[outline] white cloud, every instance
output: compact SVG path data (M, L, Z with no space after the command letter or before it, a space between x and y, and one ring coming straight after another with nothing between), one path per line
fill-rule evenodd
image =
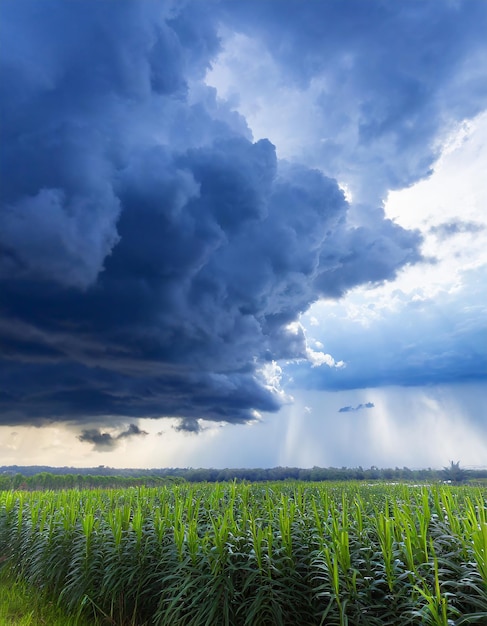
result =
M308 347L306 353L308 360L312 365L312 367L319 367L323 365L326 365L331 368L341 368L345 367L344 361L337 361L329 354L319 351L314 351L312 348Z
M467 124L463 124L448 139L441 156L435 166L433 176L407 189L390 193L385 206L386 215L406 228L419 228L424 236L423 252L425 256L433 257L438 261L434 264L412 267L402 271L394 287L405 293L416 292L415 296L433 297L440 291L453 291L461 284L466 271L487 265L487 247L485 243L487 230L478 232L460 232L446 240L439 237L435 227L457 221L471 223L487 228L487 178L484 173L487 160L487 112Z
M265 387L279 398L280 402L286 404L293 401L293 397L287 393L281 386L283 371L281 367L275 360L269 362L265 362L255 373L263 379Z

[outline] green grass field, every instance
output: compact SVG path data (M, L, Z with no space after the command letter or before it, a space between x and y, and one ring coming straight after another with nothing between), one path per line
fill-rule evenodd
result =
M67 626L66 614L90 624L196 626L348 625L353 626L487 624L487 493L485 488L437 486L288 483L256 484L204 484L118 490L43 492L0 492L0 555L9 593L40 599L40 606L62 611ZM43 621L8 621L8 607L0 606L5 624L37 624ZM18 614L18 620L40 618ZM34 599L22 604L35 607Z
M20 580L14 580L4 574L0 573L0 626L92 626L93 621L71 616L58 607L53 600L42 596L37 590L29 587Z

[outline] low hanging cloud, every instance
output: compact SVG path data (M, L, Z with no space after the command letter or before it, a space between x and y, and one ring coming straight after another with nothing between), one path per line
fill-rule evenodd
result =
M179 424L172 428L178 432L181 432L193 434L199 434L203 429L203 428L198 420L189 418L184 418L180 420Z
M374 403L370 402L366 402L368 403L361 403L355 406L356 407L350 406L345 406L339 409L338 412L340 413L344 413L361 411L361 410L374 408Z
M0 61L1 114L0 309L0 424L41 423L57 420L114 425L136 417L180 417L182 430L197 432L200 418L239 424L255 418L256 411L277 411L285 400L282 390L266 381L264 364L293 359L329 362L317 352L309 352L304 334L288 329L313 302L322 297L338 298L355 286L391 280L403 266L421 261L419 232L402 229L378 211L370 223L351 226L348 219L351 209L330 168L328 177L320 170L277 158L275 146L266 138L254 142L245 119L205 83L205 75L221 50L220 24L232 25L242 8L237 3L101 2L16 0L0 3L0 26L4 52ZM127 431L115 436L99 428L85 430L79 438L105 450L138 432ZM363 107L363 138L395 128L392 112L378 117ZM422 155L420 111L406 122L414 129L409 139ZM388 99L389 83L375 84L379 109ZM397 154L387 158L400 158L406 140L404 119ZM247 12L241 28L260 18L260 7L253 16ZM313 62L306 48L306 74L312 72ZM467 41L457 52L469 59ZM268 44L277 36L274 28L268 28ZM370 186L381 179L370 169ZM296 66L288 68L293 81L297 78ZM342 28L349 22L350 15L341 15ZM273 2L264 8L281 14Z
M84 429L78 437L79 441L93 444L95 450L102 452L104 452L115 449L119 444L121 440L138 436L145 436L149 434L145 431L141 430L136 424L130 424L126 430L114 435L107 432L102 432L101 429L97 428Z

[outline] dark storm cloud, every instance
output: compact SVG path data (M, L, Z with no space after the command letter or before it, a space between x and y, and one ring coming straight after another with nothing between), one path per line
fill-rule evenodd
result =
M93 444L95 448L104 449L104 450L113 448L116 446L116 442L112 436L108 433L103 433L97 428L89 429L83 430L82 434L77 437L82 442L87 442Z
M352 406L347 406L343 407L338 410L339 413L356 412L361 410L366 409L374 408L375 405L371 402L366 402L368 403L361 403L354 407Z
M177 432L184 432L194 434L199 434L203 430L198 420L189 418L183 418L178 425L173 427Z
M142 430L135 424L130 424L127 429L126 431L123 431L116 437L118 440L123 439L128 437L139 436L145 436L148 434L147 432Z
M94 423L94 418L121 421L127 417L180 417L183 430L193 430L198 418L237 423L252 419L257 411L278 411L281 397L260 374L262 364L273 359L306 358L305 335L289 331L287 325L320 296L338 297L356 285L390 280L403 265L419 261L419 233L404 230L378 214L370 224L351 229L346 222L348 205L336 182L316 170L276 160L275 147L266 139L253 143L245 121L203 83L204 74L220 48L216 29L227 14L212 3L43 1L7 0L0 4L2 53L0 60L1 113L0 312L0 424L60 420ZM113 445L113 435L92 428L80 436L100 447Z
M384 198L388 190L407 186L429 173L440 148L438 134L450 129L454 123L475 115L485 108L487 92L484 68L487 61L485 38L487 26L487 5L483 0L444 2L432 0L412 0L393 2L355 0L316 2L262 0L258 2L225 2L227 25L259 42L278 65L282 81L304 90L312 84L315 97L306 114L312 116L315 123L302 156L309 163L317 162L330 174L348 182L356 199L365 202L377 202Z
M84 429L78 438L81 442L85 442L93 444L95 449L99 451L105 451L116 448L122 439L138 436L146 436L148 433L142 430L135 424L130 424L126 430L121 432L117 435L113 435L107 432L103 432L98 428Z

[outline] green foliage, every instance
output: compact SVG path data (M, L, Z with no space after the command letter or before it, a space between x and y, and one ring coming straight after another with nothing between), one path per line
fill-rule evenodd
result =
M432 486L283 482L251 484L186 484L150 488L0 493L0 552L9 575L40 591L69 613L122 626L270 626L313 625L346 626L483 624L487 623L487 516L485 489L444 485Z
M306 469L293 467L255 468L227 468L223 469L205 468L167 468L146 470L140 469L117 469L101 466L94 468L57 468L38 466L28 467L0 467L0 490L17 489L32 490L53 489L84 489L136 487L142 486L151 487L189 482L230 482L234 480L254 482L287 481L297 480L307 482L331 481L330 482L359 480L368 482L377 481L402 482L406 481L431 483L446 480L457 482L469 481L478 484L487 480L487 470L466 470L459 467L459 463L453 463L443 470L428 469L390 468L379 468L375 466L368 468L330 467L326 468L316 467Z
M0 575L0 626L94 626L93 620L87 621L85 619L67 614L37 591L21 582L5 575Z
M443 475L444 479L450 481L454 483L460 483L466 481L468 476L468 471L460 467L459 461L455 462L451 460L450 466L443 469Z
M56 490L77 488L82 489L108 489L146 486L151 487L185 483L185 479L181 477L145 475L141 476L75 474L56 474L49 472L42 472L27 476L20 473L0 475L0 490L20 489L25 490Z

